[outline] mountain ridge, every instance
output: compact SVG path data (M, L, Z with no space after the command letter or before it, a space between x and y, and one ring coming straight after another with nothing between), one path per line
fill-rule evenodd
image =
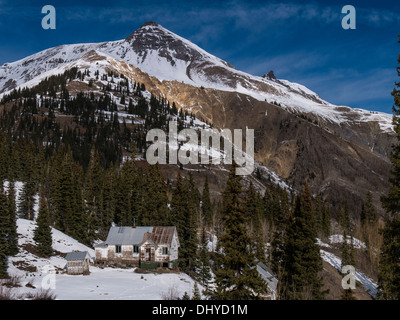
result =
M93 50L129 64L157 78L161 81L177 81L199 87L246 94L260 101L275 102L290 111L312 113L330 122L353 122L378 121L381 125L382 131L391 130L391 115L380 112L374 112L342 106L336 106L324 100L316 93L302 85L285 80L266 76L260 77L251 75L236 69L228 63L208 53L196 45L170 31L153 21L148 21L124 39L120 40L97 43L63 45L41 51L18 61L0 66L0 95L22 86L27 82L44 73L80 58L86 53Z
M68 68L76 66L84 71L88 68L94 71L101 68L105 71L109 68L124 75L133 82L141 82L153 94L170 102L175 102L178 108L194 114L197 118L212 124L217 128L242 129L253 128L255 132L255 160L278 175L287 184L298 189L307 180L315 194L322 194L333 203L344 204L346 198L352 198L349 205L355 217L367 190L373 191L376 205L380 206L379 199L386 190L390 167L389 157L394 138L392 115L344 106L336 106L325 101L316 93L302 85L272 76L257 77L235 69L191 42L153 22L148 22L122 40L97 43L64 45L45 50L15 62L0 67L0 97L15 88L36 84L45 77L64 72Z

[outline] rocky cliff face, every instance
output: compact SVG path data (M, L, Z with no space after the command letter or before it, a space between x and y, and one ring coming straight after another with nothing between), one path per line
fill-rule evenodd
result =
M0 95L20 86L32 86L47 76L60 73L74 66L83 69L109 68L124 74L128 79L145 84L147 90L194 114L197 118L208 121L218 128L243 129L247 127L255 130L255 159L277 174L289 184L298 189L306 180L310 184L314 193L321 193L329 201L344 205L346 198L354 217L359 214L361 201L368 190L372 191L378 207L380 196L386 192L390 167L389 156L394 139L391 123L391 115L329 104L314 92L301 85L277 78L272 71L262 77L253 76L237 70L228 63L208 53L189 41L167 30L154 22L149 22L122 40L93 44L65 45L43 51L26 58L0 67Z
M256 160L275 172L290 185L294 185L297 190L307 180L314 193L321 193L327 201L344 205L346 200L355 217L359 215L362 202L368 190L373 193L378 207L379 199L387 190L390 165L389 157L394 138L393 133L389 131L382 131L380 124L376 122L347 123L339 124L328 122L310 113L301 113L291 112L271 103L259 101L246 95L204 88L202 89L179 83L153 80L149 77L139 77L149 88L153 87L168 98L194 113L197 117L211 121L217 128L253 128L255 132L255 156Z

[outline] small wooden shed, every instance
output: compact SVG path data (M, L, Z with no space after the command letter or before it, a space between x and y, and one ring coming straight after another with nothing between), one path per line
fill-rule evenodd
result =
M65 258L67 261L66 268L67 274L74 275L78 275L80 274L87 275L90 273L89 266L91 258L91 257L88 252L84 251L82 252L70 252L66 254Z

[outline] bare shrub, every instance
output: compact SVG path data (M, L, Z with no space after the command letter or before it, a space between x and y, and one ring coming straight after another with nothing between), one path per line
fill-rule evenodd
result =
M9 278L5 279L2 284L7 287L10 288L16 287L20 287L21 285L21 279L22 277L18 275L14 274L15 275L10 275Z
M161 295L162 300L178 300L179 298L179 293L178 289L176 285L172 285L168 288L167 292L162 292Z
M17 298L16 293L15 295L15 290L14 290L11 288L4 286L0 284L0 300L16 300Z
M53 293L51 289L39 289L36 293L32 294L28 294L30 295L26 296L32 300L55 300L56 298L56 296L54 292Z

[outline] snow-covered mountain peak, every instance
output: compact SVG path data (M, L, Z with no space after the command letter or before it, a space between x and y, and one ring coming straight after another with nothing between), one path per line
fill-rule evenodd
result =
M125 39L129 46L127 49L134 52L138 56L135 62L133 58L132 53L127 55L128 60L133 63L136 62L145 65L150 61L154 64L153 58L157 56L159 66L166 63L178 68L183 64L187 69L191 63L201 61L216 64L220 64L227 67L231 67L228 63L210 54L193 43L186 39L181 37L158 24L152 21L144 24ZM121 45L126 47L126 44Z
M101 60L110 63L111 59L116 63L124 63L125 68L133 66L154 77L161 81L180 82L191 86L208 88L248 95L256 100L269 102L294 112L305 113L311 113L330 122L338 123L360 121L376 121L376 114L372 117L369 111L346 108L336 106L324 100L316 93L302 85L279 79L278 80L272 71L262 77L255 76L235 69L228 63L209 53L190 41L170 31L153 21L145 23L125 39L100 43L77 44L63 45L45 50L15 62L0 66L0 95L20 86L24 86L35 82L45 74L63 73L66 68L72 65L78 66L85 65L87 69L92 64L99 64ZM378 119L383 130L391 130L391 114L380 114Z

